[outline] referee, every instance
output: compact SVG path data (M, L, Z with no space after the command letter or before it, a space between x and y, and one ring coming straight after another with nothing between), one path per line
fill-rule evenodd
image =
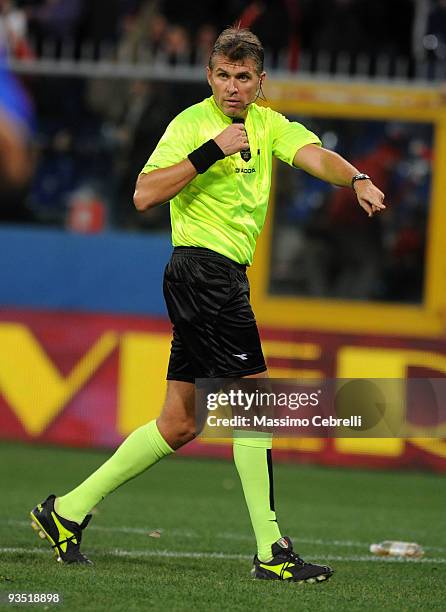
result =
M89 511L109 493L194 438L197 434L195 418L195 379L200 378L249 377L266 378L267 372L256 323L249 299L249 285L245 270L252 262L257 238L264 224L270 190L273 156L330 183L354 188L360 205L370 217L384 208L384 195L369 178L337 154L322 148L319 138L297 122L290 122L281 114L255 104L265 79L263 47L257 37L246 29L231 28L222 32L214 46L207 69L207 78L213 95L180 113L170 124L137 179L134 202L140 212L169 201L174 251L165 271L164 294L173 329L166 400L159 418L139 428L128 437L109 460L75 489L62 497L51 495L31 512L34 527L48 538L59 559L68 563L90 563L80 551L81 533L90 520ZM328 579L334 571L328 567L304 562L294 551L291 540L280 532L274 508L271 455L271 437L248 438L234 433L234 459L241 481L257 543L252 575L260 579L318 582Z

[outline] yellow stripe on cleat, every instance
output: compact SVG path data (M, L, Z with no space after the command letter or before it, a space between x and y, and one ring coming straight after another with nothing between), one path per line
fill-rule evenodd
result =
M53 545L57 545L56 544L53 539L52 539L48 533L46 533L43 527L35 516L34 516L31 511L31 517L34 523L37 524L38 528L39 529L45 534L45 538Z

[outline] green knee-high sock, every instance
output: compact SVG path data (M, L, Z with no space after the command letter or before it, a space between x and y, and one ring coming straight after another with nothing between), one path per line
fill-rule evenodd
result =
M277 522L274 506L273 479L271 457L271 436L259 437L259 432L251 432L258 437L247 437L247 433L235 431L234 436L233 447L234 459L240 478L256 539L259 559L265 562L271 560L272 556L271 545L279 539L281 535Z
M57 498L55 508L57 513L63 517L81 524L85 516L96 504L121 485L141 473L167 455L174 451L160 434L155 419L149 423L137 429L126 438L109 460L108 460L75 489L62 497Z

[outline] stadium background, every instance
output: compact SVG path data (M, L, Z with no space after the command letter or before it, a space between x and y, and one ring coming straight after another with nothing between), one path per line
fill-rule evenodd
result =
M132 194L135 177L170 119L183 108L208 95L202 68L218 29L238 19L259 34L267 47L267 105L298 119L322 136L324 145L341 153L371 175L387 196L389 207L385 214L369 221L356 209L352 194L276 164L269 216L250 272L254 305L272 377L446 377L446 255L444 242L446 175L446 11L445 2L409 1L364 3L360 0L258 2L199 3L192 15L175 2L114 1L105 17L99 2L66 1L1 3L0 30L3 57L0 121L10 126L26 153L27 178L2 182L0 197L0 438L81 447L115 447L131 430L157 415L163 399L170 332L161 291L162 272L170 252L168 206L141 215L132 209ZM277 459L352 466L417 467L446 471L446 441L421 437L414 439L284 439L275 441ZM228 442L196 440L180 452L185 454L230 457ZM14 90L21 101L22 115L6 92Z
M172 116L210 93L202 71L217 31L237 20L257 32L266 45L267 104L303 122L320 135L324 143L370 173L387 195L389 208L372 221L361 214L349 189L336 189L279 163L275 167L269 216L250 271L253 301L271 374L276 377L388 377L410 382L397 386L407 391L414 377L443 378L446 374L446 255L444 246L446 157L446 0L236 0L183 3L173 0L107 0L68 0L0 0L0 609L10 609L5 593L58 593L66 610L269 610L280 606L290 610L445 610L446 595L441 570L446 562L446 535L444 529L446 446L443 421L432 438L435 401L420 402L426 416L416 438L275 439L275 494L280 525L304 559L334 566L336 576L321 588L251 580L249 573L255 541L227 441L196 441L113 493L99 505L81 545L96 564L91 569L60 566L30 529L28 510L49 493L63 494L97 468L132 429L157 415L163 399L170 330L161 294L162 271L170 253L168 205L140 215L131 206L135 177ZM420 542L426 555L417 560L373 556L369 544L388 539Z

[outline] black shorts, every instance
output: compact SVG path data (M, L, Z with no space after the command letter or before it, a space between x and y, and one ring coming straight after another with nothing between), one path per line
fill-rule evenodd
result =
M246 267L208 249L196 247L176 247L165 270L163 289L169 316L173 325L173 335L167 379L191 382L198 378L240 377L266 371L257 325L249 300L249 284L246 272Z

